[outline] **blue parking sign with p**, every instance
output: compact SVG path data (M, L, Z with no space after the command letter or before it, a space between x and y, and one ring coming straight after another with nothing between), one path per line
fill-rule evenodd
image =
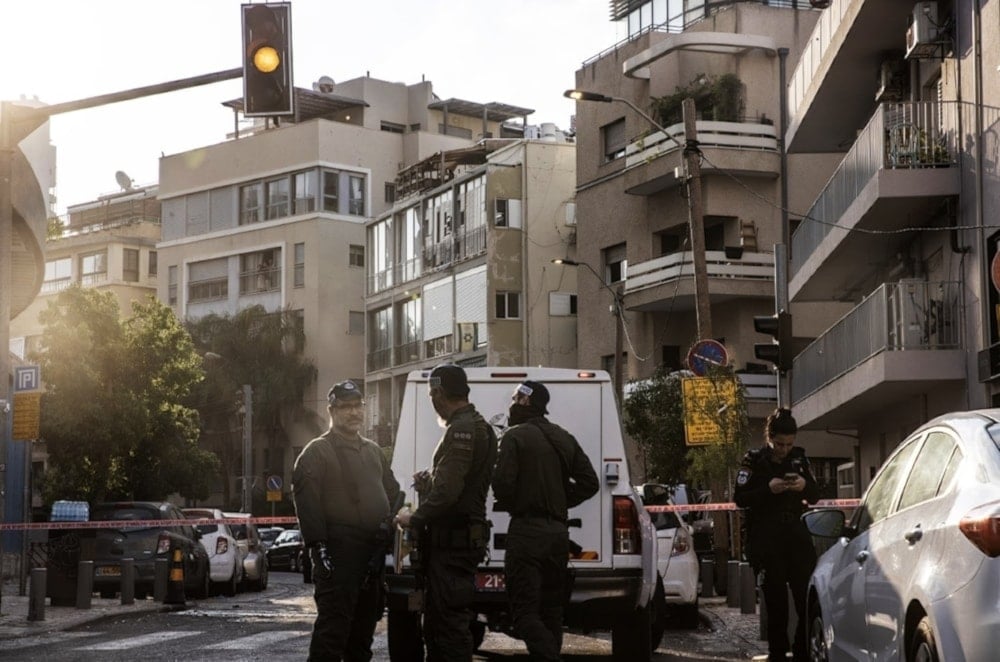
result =
M20 366L15 367L14 392L31 391L39 390L41 388L40 379L40 367L36 365Z

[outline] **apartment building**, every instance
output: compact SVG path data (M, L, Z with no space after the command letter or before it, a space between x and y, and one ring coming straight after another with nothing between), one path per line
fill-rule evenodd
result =
M160 208L156 185L133 187L130 182L121 191L100 196L95 200L69 206L64 220L59 228L50 232L44 244L44 275L40 291L26 308L10 322L11 350L16 362L25 362L30 353L38 349L43 328L37 317L60 291L73 284L113 292L124 315L129 313L132 302L156 295L158 268L156 244L160 237ZM48 456L43 439L32 444L32 466L34 475L38 477L45 469ZM41 507L40 493L35 489L32 507Z
M368 261L366 379L371 427L382 445L391 443L408 372L448 361L468 366L544 365L554 367L577 367L576 271L551 261L575 256L575 145L551 124L542 124L542 135L535 139L483 140L476 146L440 152L400 172L396 179L397 202L367 226Z
M1000 122L999 39L1000 9L996 4L967 1L834 0L822 11L788 84L790 119L786 143L791 154L841 152L842 158L829 180L808 205L791 239L789 297L798 302L845 302L852 306L844 317L821 331L795 358L791 378L791 400L800 422L813 429L856 427L859 447L857 476L862 486L895 446L919 424L944 411L1000 405L1000 307L996 266L1000 229L997 219L996 132Z
M470 146L480 139L521 135L522 129L505 127L507 120L527 117L531 109L436 96L429 80L410 85L364 77L337 83L324 76L310 89L296 89L296 116L281 120L279 125L262 121L234 139L161 158L160 197L163 207L163 237L158 247L161 265L159 296L182 318L196 318L212 313L232 313L256 303L271 311L290 310L300 318L305 337L304 355L318 367L318 378L304 397L305 415L283 421L288 440L271 455L260 438L253 441L252 471L260 488L263 474L282 476L288 486L293 460L304 445L328 427L326 392L333 383L350 377L361 383L365 377L365 333L366 225L393 207L398 173L433 154ZM239 114L240 101L226 102Z

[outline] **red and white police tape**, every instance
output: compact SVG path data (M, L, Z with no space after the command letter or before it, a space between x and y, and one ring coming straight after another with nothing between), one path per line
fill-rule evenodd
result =
M97 529L132 529L177 526L194 526L210 524L241 524L252 523L259 526L284 525L298 525L298 519L293 516L276 516L272 517L167 520L161 519L64 522L0 523L0 531L48 530ZM741 510L733 503L708 503L704 504L647 506L646 510L653 513L664 512L729 511ZM818 501L813 507L852 508L859 506L860 499L826 499Z

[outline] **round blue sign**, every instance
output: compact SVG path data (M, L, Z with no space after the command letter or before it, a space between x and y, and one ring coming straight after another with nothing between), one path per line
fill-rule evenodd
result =
M728 354L726 348L717 341L708 339L699 341L692 346L687 355L688 368L697 376L706 376L711 366L725 367L728 363Z
M267 478L267 486L268 490L275 491L280 491L282 488L282 480L281 476L277 475L272 475Z

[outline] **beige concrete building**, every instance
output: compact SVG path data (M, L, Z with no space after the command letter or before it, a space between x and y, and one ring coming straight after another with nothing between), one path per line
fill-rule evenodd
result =
M813 429L856 428L857 463L855 472L861 487L898 443L919 424L946 411L1000 404L1000 301L996 264L1000 231L998 223L997 130L1000 120L1000 6L971 1L832 0L822 14L788 83L790 118L786 144L793 154L841 152L841 159L826 185L812 197L792 237L789 294L794 302L839 302L852 306L843 318L821 330L816 340L797 355L791 375L791 398L800 422Z
M368 226L368 261L366 379L372 428L383 445L391 442L408 372L448 361L469 366L522 366L577 367L576 272L551 262L575 255L575 146L549 123L539 139L485 140L472 147L439 153L401 172L396 180L397 202Z
M392 207L396 196L396 179L401 171L439 151L468 147L481 138L522 134L502 126L507 120L531 114L530 110L502 104L438 98L428 81L408 85L364 77L337 84L325 77L310 90L296 89L296 117L282 120L279 127L259 122L253 130L230 140L161 159L160 196L163 206L163 237L159 247L161 270L159 294L183 319L234 311L257 303L269 310L289 309L299 315L305 334L305 354L318 368L318 379L304 398L308 416L284 422L290 441L272 457L265 457L263 444L254 442L252 469L259 491L264 473L282 476L287 487L293 460L304 444L327 428L326 392L334 382L349 378L365 380L365 328L366 224ZM238 111L240 102L229 102Z

